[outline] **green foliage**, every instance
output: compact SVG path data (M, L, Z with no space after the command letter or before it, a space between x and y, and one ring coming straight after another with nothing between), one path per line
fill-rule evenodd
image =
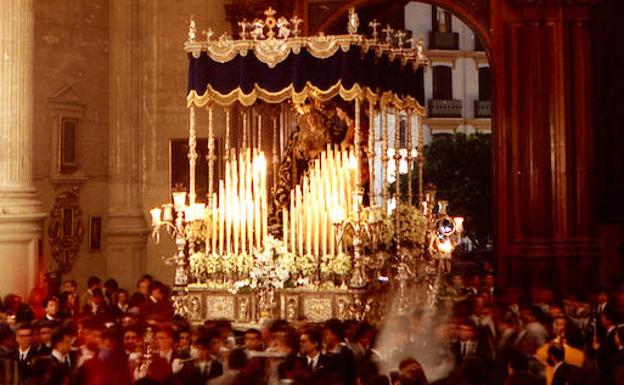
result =
M492 241L492 187L491 136L487 134L477 134L467 135L459 133L454 135L436 135L430 144L425 147L425 160L423 177L425 186L430 183L436 186L436 200L449 200L448 212L451 216L465 216L464 228L468 237L475 243L478 248L486 248ZM417 198L418 184L417 172L414 172L412 181L414 200ZM401 187L402 196L406 197L407 188L406 184L407 176L402 176Z

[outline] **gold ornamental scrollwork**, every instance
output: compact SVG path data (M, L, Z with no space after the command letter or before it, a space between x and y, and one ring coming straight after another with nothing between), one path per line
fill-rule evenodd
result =
M209 85L206 90L202 95L198 95L196 91L192 90L187 97L187 106L205 107L209 102L214 102L222 106L227 106L237 102L241 103L243 106L248 107L252 105L259 99L269 103L279 103L287 100L292 99L295 104L301 104L310 99L322 102L326 102L339 95L346 101L353 101L355 98L364 99L368 88L355 84L350 88L344 87L341 80L324 90L315 86L308 81L301 91L297 92L292 84L279 91L273 92L266 90L255 84L252 92L246 93L239 87L226 94L222 94Z
M64 274L68 273L79 256L80 246L83 240L82 213L79 202L78 188L75 187L58 195L55 200L54 205L50 212L50 223L48 229L49 242L52 256L57 263L60 272Z

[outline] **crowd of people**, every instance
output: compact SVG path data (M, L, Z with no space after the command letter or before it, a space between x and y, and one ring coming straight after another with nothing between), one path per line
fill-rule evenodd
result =
M419 385L423 384L476 385L561 385L565 384L624 385L624 303L624 287L600 288L586 298L579 296L556 297L551 290L498 290L493 272L468 276L454 275L449 282L453 295L444 297L434 309L414 309L409 315L391 315L375 322L330 319L323 322L273 320L254 328L237 330L228 320L209 320L195 326L173 313L168 287L149 276L141 277L132 296L111 278L103 283L96 277L89 278L86 291L79 296L76 281L67 280L53 296L35 288L27 301L14 294L6 294L0 310L0 384L101 385L155 384L224 385L317 385Z

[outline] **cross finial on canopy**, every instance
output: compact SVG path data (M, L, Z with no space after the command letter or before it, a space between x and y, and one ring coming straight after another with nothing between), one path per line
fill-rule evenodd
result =
M300 33L299 26L304 21L295 15L290 20L291 25L293 26L292 30L292 34L296 37L299 36Z
M374 19L368 24L371 29L371 31L372 39L377 40L378 38L378 32L377 30L380 25L380 23L375 19Z
M383 29L382 32L385 33L385 41L387 44L391 44L392 40L392 33L394 30L389 26L391 25L387 24L386 28Z
M247 36L248 34L247 30L248 26L246 19L243 19L243 20L237 23L240 28L239 37L244 40Z

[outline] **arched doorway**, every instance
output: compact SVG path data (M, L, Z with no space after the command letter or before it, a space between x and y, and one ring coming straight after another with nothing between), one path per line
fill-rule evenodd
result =
M426 0L422 2L446 8L470 26L479 36L487 52L492 71L493 89L493 153L494 227L496 256L501 284L547 286L565 291L587 288L601 278L600 261L596 238L592 178L594 163L591 109L591 65L589 45L592 5L579 1L544 5L526 0ZM321 15L310 8L314 3L303 0L298 8L307 20L310 35L331 29L333 25L342 24L350 7L360 10L375 6L405 5L407 1L396 2L388 0L350 0L340 3ZM322 20L315 23L314 17Z

